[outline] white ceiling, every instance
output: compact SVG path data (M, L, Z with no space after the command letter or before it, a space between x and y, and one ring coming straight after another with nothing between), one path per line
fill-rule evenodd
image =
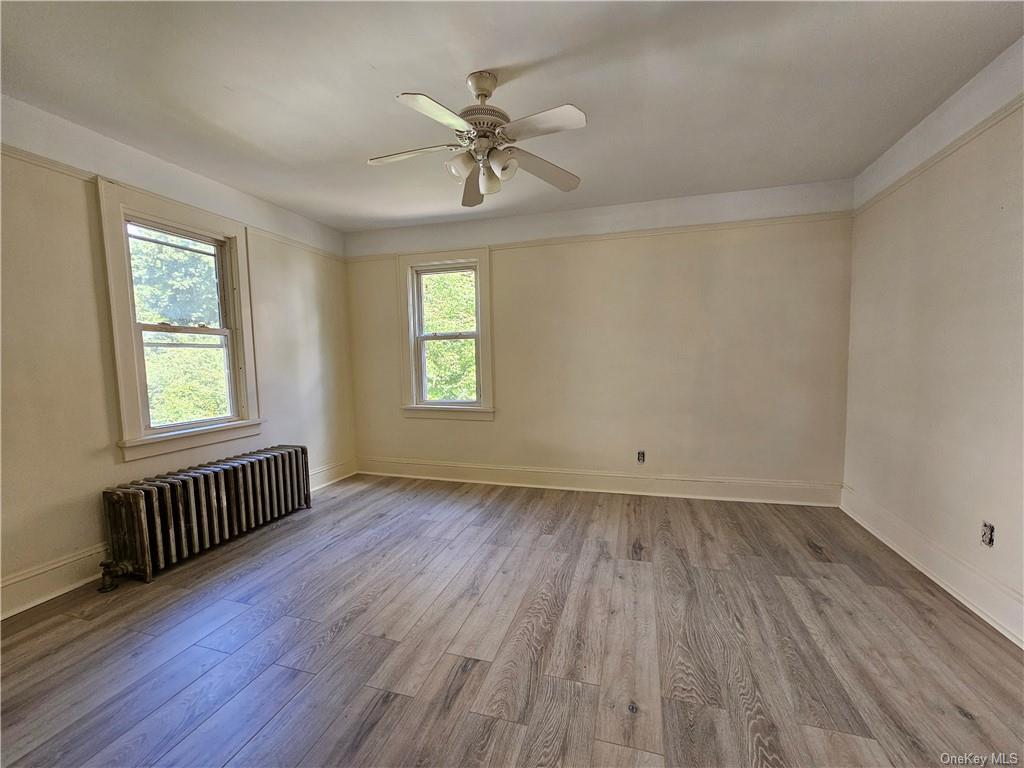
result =
M339 229L349 230L577 208L853 177L1020 36L1024 28L1021 3L137 3L2 3L3 93ZM583 176L579 190L563 194L522 173L473 211L460 208L460 189L447 178L437 154L382 167L367 167L366 157L450 140L447 130L394 101L400 91L421 91L458 110L472 101L464 85L465 74L486 67L500 76L493 102L515 118L570 101L588 113L589 126L579 131L527 140L522 146Z

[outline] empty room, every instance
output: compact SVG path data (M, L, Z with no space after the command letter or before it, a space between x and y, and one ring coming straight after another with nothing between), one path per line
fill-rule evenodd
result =
M14 2L0 2L2 184L0 633L0 761L5 768L540 768L908 768L1021 765L1024 741L1024 2Z

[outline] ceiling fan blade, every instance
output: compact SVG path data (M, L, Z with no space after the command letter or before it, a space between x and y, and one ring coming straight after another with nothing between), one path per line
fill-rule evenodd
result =
M570 103L512 121L501 127L501 133L507 138L515 141L553 133L585 127L586 123L586 114Z
M423 94L415 93L402 93L397 98L399 102L444 125L453 130L463 132L473 132L473 126L452 110Z
M372 158L368 160L368 165L381 165L402 160L422 154L432 153L443 150L455 151L464 148L460 145L456 144L444 144L410 150Z
M580 183L581 179L575 175L531 153L516 147L509 147L508 150L511 156L518 161L520 169L531 174L565 192L571 191L577 188Z
M479 175L480 171L479 166L475 166L469 174L465 182L462 203L462 207L474 207L482 203L484 198L479 187Z

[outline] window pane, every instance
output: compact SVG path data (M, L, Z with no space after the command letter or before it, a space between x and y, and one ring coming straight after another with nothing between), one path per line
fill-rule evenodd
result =
M476 331L476 309L475 270L469 270L420 274L423 333L468 332Z
M473 402L477 401L477 376L476 343L474 339L456 339L452 340L424 340L424 361L426 384L425 399L429 401L456 401Z
M156 427L222 417L232 416L229 383L229 359L226 337L217 335L143 332L144 353L151 426Z
M136 321L143 323L169 323L175 325L221 327L216 247L208 243L132 224L127 225L135 303Z

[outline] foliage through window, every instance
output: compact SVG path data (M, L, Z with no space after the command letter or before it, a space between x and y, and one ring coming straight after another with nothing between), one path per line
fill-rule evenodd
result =
M477 269L463 266L457 268L424 269L416 271L416 351L419 387L418 400L424 403L479 403L479 340L477 289Z
M144 363L145 387L148 403L148 425L150 429L229 418L234 416L231 333L226 323L222 295L221 244L161 230L134 222L126 222L130 259L136 329Z

